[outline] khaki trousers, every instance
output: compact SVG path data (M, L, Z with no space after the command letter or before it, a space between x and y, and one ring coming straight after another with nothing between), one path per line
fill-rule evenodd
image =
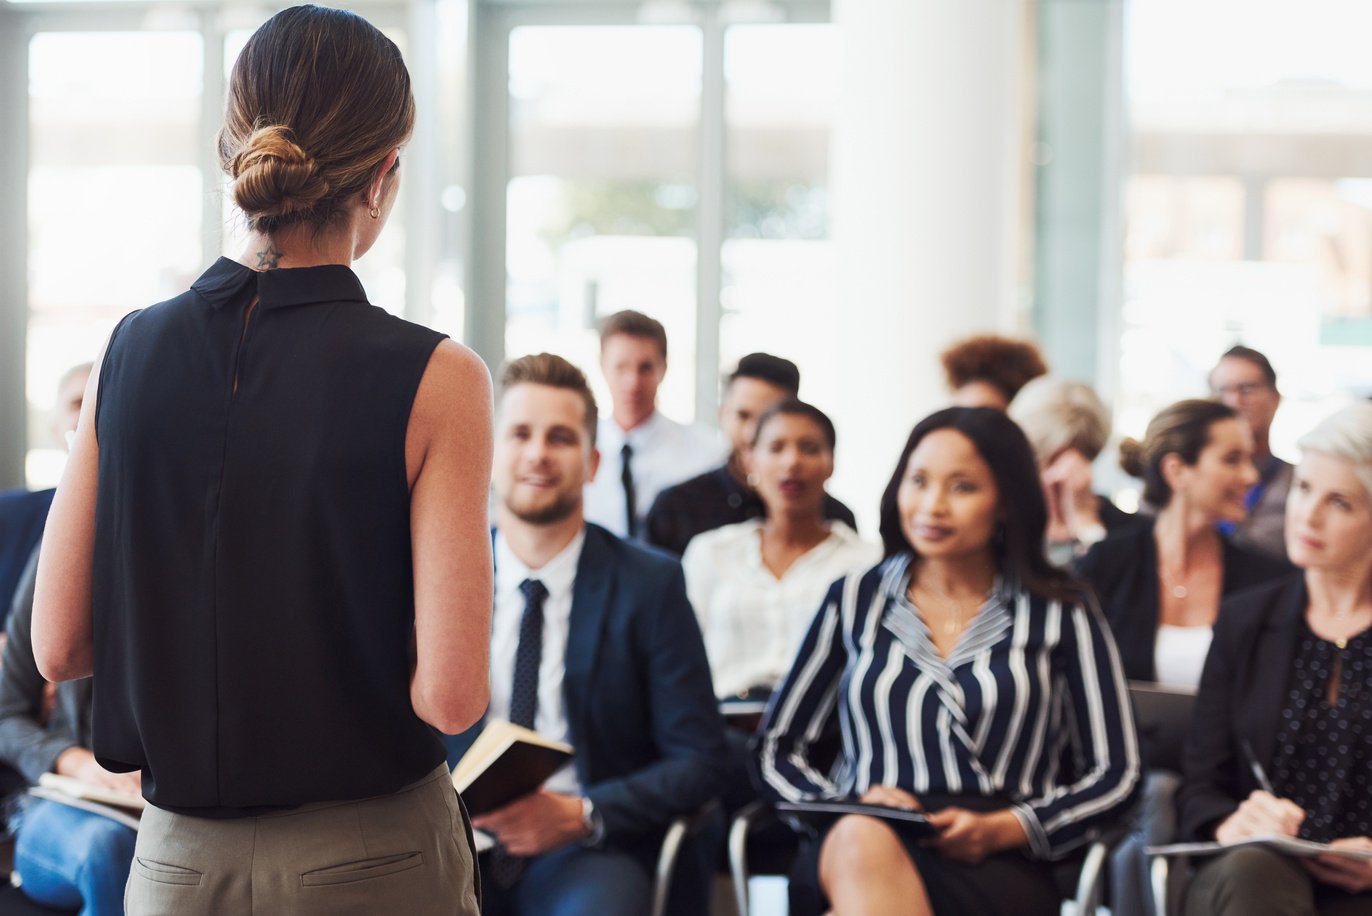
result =
M467 819L444 765L424 779L393 794L359 801L311 804L279 813L236 819L213 819L179 815L149 805L143 814L124 906L129 916L186 916L190 914L336 916L403 913L407 916L477 916L480 911L478 882Z

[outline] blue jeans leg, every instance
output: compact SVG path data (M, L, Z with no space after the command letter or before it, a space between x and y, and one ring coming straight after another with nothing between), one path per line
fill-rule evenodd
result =
M106 817L58 803L35 799L25 809L16 840L15 869L21 879L23 892L35 901L50 906L66 908L81 907L81 916L103 916L123 913L123 896L133 857L136 835L133 830Z
M575 844L532 859L519 882L511 892L516 916L641 916L649 911L652 895L652 880L646 868L628 853L612 849L590 849Z

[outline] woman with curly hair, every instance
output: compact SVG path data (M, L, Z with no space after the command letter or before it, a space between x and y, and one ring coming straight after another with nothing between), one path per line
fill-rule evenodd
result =
M1032 379L1047 374L1048 368L1037 346L1030 342L994 335L978 335L956 343L944 351L940 356L955 406L973 407L982 406L1005 411L1020 389Z

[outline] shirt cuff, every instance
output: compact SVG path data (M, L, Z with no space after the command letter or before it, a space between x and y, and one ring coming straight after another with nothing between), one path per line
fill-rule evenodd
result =
M1050 858L1051 852L1051 846L1036 814L1030 806L1024 803L1019 803L1012 806L1010 810L1019 820L1028 838L1030 851L1038 858L1046 860Z

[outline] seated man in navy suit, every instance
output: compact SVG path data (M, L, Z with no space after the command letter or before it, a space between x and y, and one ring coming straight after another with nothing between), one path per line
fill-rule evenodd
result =
M575 758L535 792L475 820L474 826L494 836L500 846L481 861L486 913L526 916L642 916L650 907L654 859L664 830L675 817L691 813L723 790L729 764L702 638L686 595L681 566L664 554L624 541L583 519L581 490L597 471L595 402L581 371L558 356L542 354L514 360L503 373L497 418L494 467L496 589L491 642L491 701L487 719L507 719L574 746ZM455 762L483 727L481 723L450 742L450 762Z

